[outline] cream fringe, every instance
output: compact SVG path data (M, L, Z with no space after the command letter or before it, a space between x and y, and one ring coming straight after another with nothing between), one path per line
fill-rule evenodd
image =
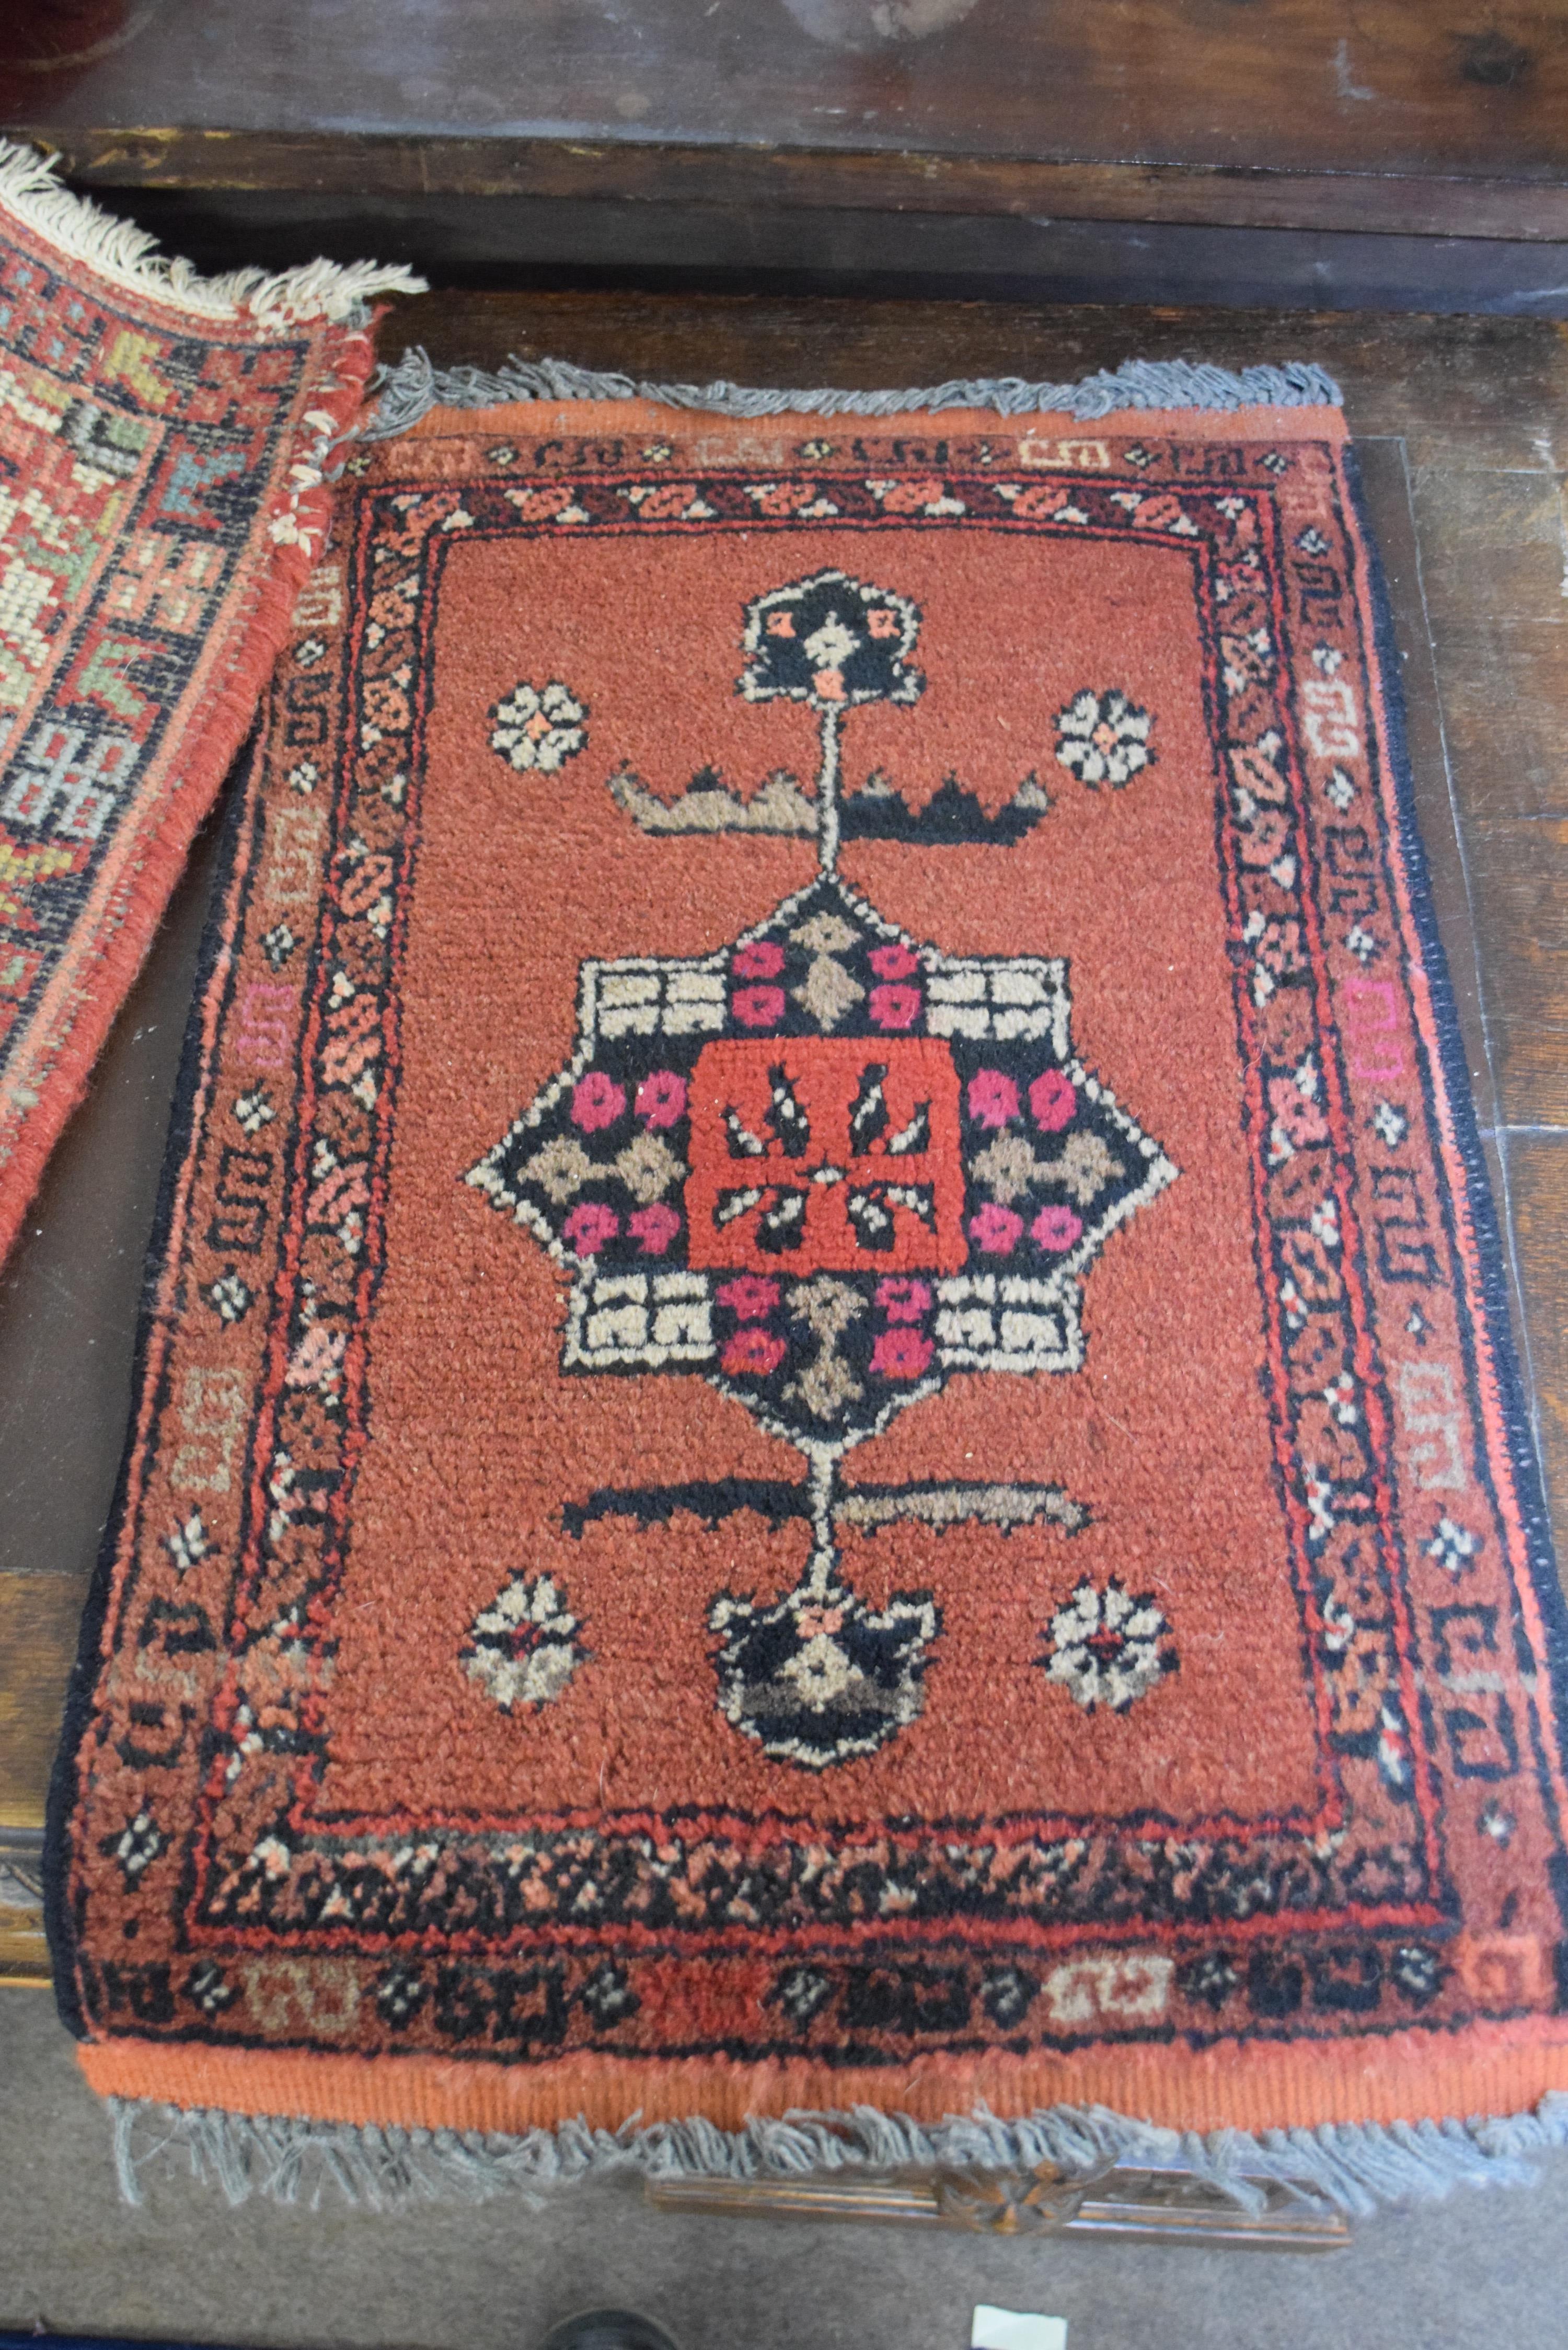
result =
M364 306L382 295L427 291L425 282L404 268L363 262L343 266L322 259L272 276L254 267L204 279L186 261L158 253L155 237L129 221L118 220L61 183L57 160L0 138L0 214L8 213L65 257L81 263L104 280L128 293L206 320L240 320L279 332L316 320L358 322Z

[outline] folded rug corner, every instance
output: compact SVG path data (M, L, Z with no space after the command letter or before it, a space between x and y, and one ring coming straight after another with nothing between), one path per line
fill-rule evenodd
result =
M328 518L327 452L358 416L372 360L368 306L383 294L421 290L406 270L317 263L275 276L253 268L209 280L61 184L53 161L0 140L0 1257L11 1244L46 1161L144 955L194 833L250 723Z

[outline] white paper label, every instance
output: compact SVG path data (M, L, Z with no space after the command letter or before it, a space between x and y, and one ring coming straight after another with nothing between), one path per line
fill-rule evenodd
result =
M1057 2316L1012 2311L981 2303L973 2310L970 2350L1066 2350L1067 2322Z

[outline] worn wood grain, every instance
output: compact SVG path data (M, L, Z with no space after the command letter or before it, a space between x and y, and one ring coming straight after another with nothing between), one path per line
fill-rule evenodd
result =
M1568 817L1568 745L1564 734L1564 713L1568 712L1568 603L1558 598L1563 618L1553 622L1487 617L1447 627L1442 637L1441 704L1449 755L1460 782L1461 803L1469 816Z
M1509 1194L1523 1301L1535 1416L1559 1561L1568 1560L1568 1135L1514 1135L1507 1139Z
M77 1628L88 1583L85 1574L20 1576L0 1573L0 1825L30 1829L42 1828L48 1773L57 1742L65 1678L75 1652Z
M1091 304L1042 307L1016 301L797 299L774 295L653 295L631 293L448 291L393 304L381 338L386 351L418 340L439 364L496 365L514 350L524 357L554 356L598 369L630 367L656 378L875 387L990 373L1060 381L1133 357L1206 359L1220 366L1243 367L1262 357L1314 359L1341 381L1355 433L1402 435L1428 452L1429 469L1548 470L1540 444L1553 433L1568 443L1568 328L1551 319L1300 313Z
M209 272L244 263L276 271L325 256L347 264L372 255L404 263L433 285L507 289L616 287L670 294L691 290L964 300L981 296L1038 303L1210 304L1299 311L1433 312L1522 317L1568 317L1568 243L1064 217L1057 212L995 214L742 203L630 202L602 196L389 193L363 186L327 193L312 189L150 185L104 178L92 182L112 207Z
M1568 819L1482 817L1465 825L1475 920L1482 948L1486 1010L1501 1120L1511 1127L1550 1125L1568 1128Z
M1512 624L1563 625L1565 548L1561 484L1553 473L1543 471L1520 472L1447 466L1415 468L1411 486L1417 519L1427 523L1442 554L1426 567L1426 594L1439 639L1447 629L1477 615L1494 615Z
M915 150L852 153L826 148L545 139L405 138L394 135L81 124L69 113L5 101L10 129L60 153L71 175L89 187L309 191L327 197L370 190L388 197L458 195L811 211L860 211L1301 230L1555 244L1568 240L1568 188L1547 181L1379 172L1286 172L1258 166L1209 169L1190 165L1007 160Z
M846 205L1558 238L1568 235L1568 12L1563 0L1501 0L1484 8L1408 0L1109 0L1092 10L1031 0L983 0L925 39L881 38L869 0L635 0L607 9L503 0L348 0L303 10L295 0L168 0L88 63L0 80L6 119L58 142L86 173L111 182L617 195L628 200ZM48 0L22 0L12 54L23 53Z
M1498 1116L1497 1093L1483 999L1480 951L1472 920L1470 881L1456 806L1454 775L1443 732L1436 645L1421 587L1422 552L1410 497L1405 443L1396 436L1361 436L1356 443L1364 509L1382 566L1393 626L1417 816L1426 851L1432 902L1444 944L1474 1108L1483 1128L1494 1128Z

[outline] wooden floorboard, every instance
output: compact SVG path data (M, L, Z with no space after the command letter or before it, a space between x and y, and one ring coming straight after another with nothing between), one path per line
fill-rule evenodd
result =
M1543 320L1380 318L1113 309L1035 310L1002 304L796 302L776 298L453 294L400 303L382 335L388 352L418 340L440 365L545 354L654 377L872 386L993 372L1063 380L1131 355L1205 358L1233 367L1265 356L1318 359L1342 380L1390 571L1407 668L1412 746L1439 905L1466 1011L1467 1039L1499 1201L1511 1212L1507 1251L1563 1558L1568 1561L1568 609L1563 502L1568 442L1568 335ZM0 1571L0 1827L36 1824L86 1573L110 1500L145 1234L202 907L202 873L197 867L112 1041L91 1097L57 1153L19 1255L0 1283L0 1489L14 1498Z
M417 198L443 191L605 196L648 203L861 209L1374 230L1423 236L1546 239L1568 237L1568 18L1561 0L1449 15L1419 0L1273 0L1265 9L1225 0L1118 0L1115 7L1044 7L1031 0L928 1L918 11L855 0L644 0L519 9L518 0L347 0L303 10L296 0L140 0L109 37L83 43L83 11L49 0L11 0L0 33L0 114L19 130L62 144L79 169L125 183L379 190Z
M1522 1275L1536 1422L1554 1521L1560 1562L1568 1556L1568 1133L1515 1133L1508 1138L1509 1177L1513 1231Z

